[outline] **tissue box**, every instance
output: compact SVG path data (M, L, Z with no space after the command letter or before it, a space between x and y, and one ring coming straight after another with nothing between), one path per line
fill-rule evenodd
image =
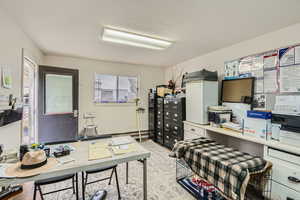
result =
M247 115L248 116L244 121L244 135L255 137L262 139L266 139L270 137L272 133L272 127L271 120L269 116L271 116L270 114L263 113L259 113L253 114L253 110L249 116L249 111L248 110ZM262 117L262 115L268 116L269 117ZM257 118L253 117L255 116L259 118Z

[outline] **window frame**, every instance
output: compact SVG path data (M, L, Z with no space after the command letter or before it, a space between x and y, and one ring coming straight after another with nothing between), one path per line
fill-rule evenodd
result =
M133 100L124 102L125 101L119 101L119 78L122 77L132 78L136 78L137 83L136 87L137 92L136 94L136 98L139 98L139 94L140 90L139 91L140 85L140 81L139 75L118 75L110 74L96 73L94 74L93 91L94 94L93 99L94 103L98 105L130 105L135 104L134 98ZM100 92L96 90L96 84L99 79L97 79L98 74L99 75L104 75L116 77L116 101L106 102L102 102L99 93Z

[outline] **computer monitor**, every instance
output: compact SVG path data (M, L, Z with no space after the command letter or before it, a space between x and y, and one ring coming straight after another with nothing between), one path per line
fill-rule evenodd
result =
M251 77L252 78L247 78L228 80L223 80L222 83L221 100L222 102L239 103L244 103L251 104L253 99L254 89L254 82L255 78Z

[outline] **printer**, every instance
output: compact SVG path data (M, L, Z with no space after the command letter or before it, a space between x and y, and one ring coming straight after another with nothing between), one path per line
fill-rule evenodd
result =
M273 113L272 116L271 121L273 126L272 129L272 136L271 138L279 141L282 143L294 146L300 147L300 116L298 115L293 115L279 114Z

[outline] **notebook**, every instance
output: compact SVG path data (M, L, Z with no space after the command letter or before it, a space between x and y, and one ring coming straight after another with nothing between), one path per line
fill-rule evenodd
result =
M130 144L121 145L117 146L113 146L112 149L115 155L117 155L129 153L137 151L137 145L134 143L132 143Z
M99 159L108 158L112 156L112 154L108 147L108 143L100 142L93 142L89 144L89 153L88 160L95 160Z
M117 137L115 138L113 138L112 141L112 145L115 146L127 144L129 144L133 142L131 138Z

